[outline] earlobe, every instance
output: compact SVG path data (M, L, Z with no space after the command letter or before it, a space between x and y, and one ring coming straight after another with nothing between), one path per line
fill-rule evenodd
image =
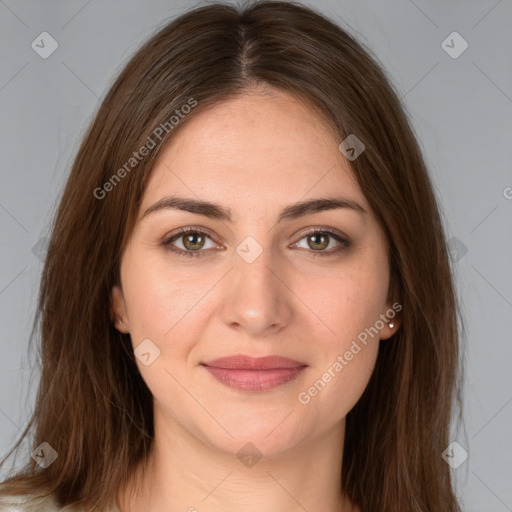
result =
M392 337L397 332L399 328L399 324L396 319L394 319L387 322L382 330L381 329L380 335L380 339L382 340L386 340Z
M126 305L123 293L119 285L116 285L112 288L110 304L111 302L111 318L114 325L117 330L122 333L129 333L129 328L126 311Z
M401 325L401 313L402 307L400 303L395 302L389 306L380 318L386 318L384 325L380 332L380 340L386 340L392 337L397 332Z

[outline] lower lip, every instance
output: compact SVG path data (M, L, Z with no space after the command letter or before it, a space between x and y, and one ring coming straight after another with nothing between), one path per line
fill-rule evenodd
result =
M306 367L286 368L259 370L229 369L207 366L204 367L219 381L227 386L245 391L263 391L272 389L284 384L297 377Z

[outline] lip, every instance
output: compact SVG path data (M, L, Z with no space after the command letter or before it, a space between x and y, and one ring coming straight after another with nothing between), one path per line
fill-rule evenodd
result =
M288 369L306 366L306 364L286 357L278 356L253 357L241 354L237 354L230 356L216 359L203 364L210 367L229 369L250 370Z
M284 384L297 377L308 365L289 358L278 356L259 357L255 358L243 355L235 355L228 357L222 358L211 361L202 364L218 381L227 386L245 391L258 392L273 389Z

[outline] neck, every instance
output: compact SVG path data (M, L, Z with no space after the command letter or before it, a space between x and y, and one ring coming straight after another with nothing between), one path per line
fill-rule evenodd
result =
M130 485L119 492L118 501L121 512L204 512L234 512L242 509L246 512L259 512L264 509L269 512L325 510L343 512L356 512L341 489L341 465L345 422L285 452L262 455L259 460L250 456L238 457L239 447L228 453L208 444L168 418L155 415L155 436L149 461L147 474L143 475L136 471L133 481L140 486Z

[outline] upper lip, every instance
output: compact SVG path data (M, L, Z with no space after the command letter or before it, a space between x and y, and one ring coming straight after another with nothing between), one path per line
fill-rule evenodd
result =
M241 354L237 354L231 356L219 358L202 364L213 367L229 369L263 370L267 369L292 368L307 366L306 364L286 357L278 356L253 357Z

